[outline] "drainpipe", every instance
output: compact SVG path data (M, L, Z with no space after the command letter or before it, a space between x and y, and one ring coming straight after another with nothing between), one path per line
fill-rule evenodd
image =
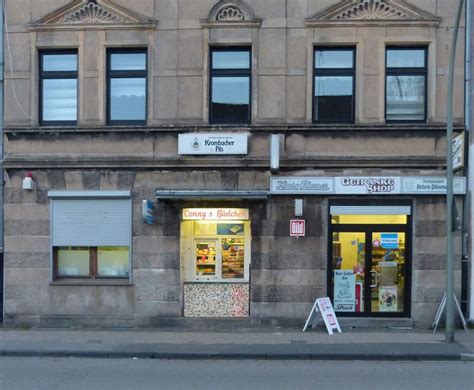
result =
M465 123L467 136L465 140L466 149L468 154L467 159L467 170L466 175L468 180L465 217L466 221L466 257L463 252L462 271L463 275L462 286L462 292L465 288L465 297L468 301L462 306L464 314L468 310L468 317L470 322L474 322L474 233L473 229L474 207L474 147L472 131L474 131L473 110L473 103L474 86L472 82L473 62L473 43L472 39L473 29L472 20L474 16L472 4L472 0L466 1L465 24L466 35L465 44ZM470 269L470 284L469 281L469 267ZM469 311L467 308L469 301ZM468 290L470 288L469 297Z
M0 260L1 274L4 279L4 239L4 223L3 225L4 217L3 209L4 199L4 187L3 160L3 139L4 93L4 52L3 48L4 36L3 29L4 31L4 0L1 0L0 7L0 249L1 247ZM5 280L2 280L0 295L0 320L4 319L4 292Z

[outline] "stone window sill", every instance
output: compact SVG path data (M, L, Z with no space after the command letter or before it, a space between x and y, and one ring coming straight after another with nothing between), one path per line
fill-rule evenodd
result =
M72 279L65 278L63 279L57 279L50 283L51 286L133 286L129 279Z

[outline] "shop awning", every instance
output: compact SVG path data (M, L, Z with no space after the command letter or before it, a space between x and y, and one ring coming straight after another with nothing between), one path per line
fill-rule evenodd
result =
M240 199L245 200L263 200L268 198L269 191L246 191L238 190L234 191L218 190L175 190L177 191L169 190L155 190L155 197L159 200L236 200Z

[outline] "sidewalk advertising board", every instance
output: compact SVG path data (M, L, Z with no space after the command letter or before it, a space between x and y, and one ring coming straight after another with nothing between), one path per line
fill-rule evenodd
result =
M332 305L330 300L327 296L323 298L318 298L315 302L308 317L302 332L306 331L307 327L310 325L316 324L316 318L318 313L320 313L323 319L329 334L332 335L336 329L340 333L342 332L340 327Z

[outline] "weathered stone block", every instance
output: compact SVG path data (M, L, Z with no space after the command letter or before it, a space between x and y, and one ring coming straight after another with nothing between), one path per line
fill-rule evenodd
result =
M5 268L45 268L49 269L50 265L50 252L4 252L4 264Z
M100 190L101 175L99 171L83 171L82 174L83 178L84 190Z
M261 29L259 36L259 50L258 54L259 62L259 67L263 69L268 68L286 68L286 29L266 28L268 29Z
M137 301L172 301L179 302L181 295L181 285L161 285L151 284L149 285L142 285L136 286L136 291Z
M10 252L45 253L50 253L50 243L49 236L9 236L5 236L4 241L4 248L5 252Z
M312 307L313 303L285 302L251 302L250 309L251 317L260 318L299 318L303 319L307 317Z
M172 252L168 253L162 253L158 254L152 253L133 253L133 267L139 269L173 269L177 270L180 266L180 259L179 252Z
M148 285L176 285L180 283L180 275L179 270L175 269L136 269L134 272L134 282L137 286Z
M180 30L178 33L178 40L177 44L178 52L178 69L202 69L203 63L203 35L201 30Z
M252 270L252 284L256 285L265 286L269 285L270 286L291 285L306 286L323 285L326 279L325 275L325 271L304 269L304 270L299 269L271 270L261 269L261 270Z
M259 91L258 98L258 108L259 110L258 117L263 120L268 119L284 118L286 111L285 101L286 97L285 91L286 83L286 78L283 76L260 76L258 79L258 87Z
M252 262L251 266L253 270L263 269L274 270L326 270L326 263L327 255L321 252L317 252L309 254L301 253L270 253L252 252Z
M446 234L446 221L424 220L418 220L415 224L415 236L420 237L444 237Z
M178 114L180 119L202 118L202 105L203 101L202 96L203 91L202 76L196 76L184 77L184 76L178 79Z
M49 219L47 220L6 220L4 226L4 231L5 235L14 236L45 236L49 235L50 231Z
M255 302L314 302L314 300L325 292L325 287L321 286L265 286L253 285L251 289L252 301Z

